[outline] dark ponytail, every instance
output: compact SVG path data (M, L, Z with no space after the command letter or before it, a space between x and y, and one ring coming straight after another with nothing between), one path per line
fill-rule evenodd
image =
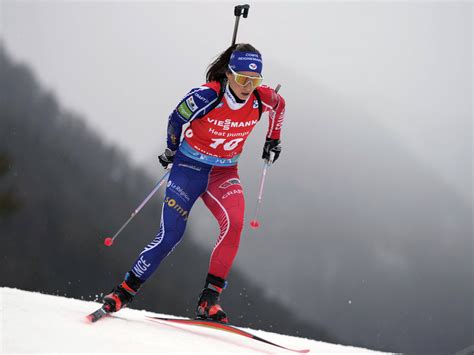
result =
M231 46L223 52L208 66L206 74L206 82L217 81L221 81L226 79L226 72L229 71L228 66L232 52L237 51L249 52L254 53L260 54L260 52L250 44L244 44L235 44Z

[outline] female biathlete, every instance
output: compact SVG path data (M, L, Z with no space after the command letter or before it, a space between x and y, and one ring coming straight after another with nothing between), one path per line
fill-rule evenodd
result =
M163 204L160 228L154 240L144 248L123 281L104 297L104 303L110 311L116 312L131 302L143 283L152 275L162 261L174 248L182 238L191 209L195 201L200 197L218 221L220 233L210 259L209 271L197 305L196 318L228 323L228 318L219 303L219 297L226 284L226 280L237 252L244 221L244 197L237 166L239 157L248 136L264 112L269 112L269 125L262 158L271 163L277 160L281 150L280 133L285 111L285 100L270 87L260 86L263 79L262 72L263 63L260 52L248 44L235 44L222 53L209 67L206 76L207 83L190 91L181 101L169 117L166 151L158 158L165 169L172 165ZM183 125L188 123L188 127L184 133L184 139L180 142Z

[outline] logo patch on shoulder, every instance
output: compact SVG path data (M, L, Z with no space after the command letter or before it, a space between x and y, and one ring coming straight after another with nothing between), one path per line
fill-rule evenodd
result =
M178 107L178 111L181 116L185 119L188 120L192 115L192 111L191 111L186 103L187 102L182 102Z
M194 101L193 97L191 95L186 101L187 105L192 112L195 112L197 109L198 108Z
M258 108L259 104L258 106L258 100L254 100L253 104L253 108Z

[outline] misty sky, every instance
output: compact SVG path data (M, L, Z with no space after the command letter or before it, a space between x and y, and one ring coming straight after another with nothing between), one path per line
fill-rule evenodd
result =
M472 136L472 4L465 2L335 2L256 2L251 3L250 16L241 22L237 41L252 42L262 53L265 61L264 74L268 85L283 84L282 94L287 96L311 93L311 87L299 87L296 76L301 76L350 102L356 103L391 131L407 149L432 168L462 195L471 194ZM230 44L234 22L233 2L19 1L2 1L1 35L12 56L31 65L42 81L59 96L66 107L80 113L110 141L122 146L136 163L149 164L164 146L167 117L181 97L191 88L204 82L205 69L212 59ZM293 124L310 129L311 123L292 116L291 100L288 104L287 125ZM306 109L312 109L310 100Z

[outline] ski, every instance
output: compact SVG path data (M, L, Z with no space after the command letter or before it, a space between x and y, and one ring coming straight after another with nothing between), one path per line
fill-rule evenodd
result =
M93 323L97 321L107 315L110 314L109 306L107 305L103 305L103 306L94 312L86 316L86 318L89 322Z
M177 319L161 317L156 317L146 316L149 320L161 322L168 322L182 324L186 324L196 326L201 326L221 330L226 331L249 338L281 348L287 350L294 352L301 353L307 353L311 351L308 349L301 349L303 350L293 349L289 348L272 342L240 329L234 326L213 321L208 320L192 319Z

